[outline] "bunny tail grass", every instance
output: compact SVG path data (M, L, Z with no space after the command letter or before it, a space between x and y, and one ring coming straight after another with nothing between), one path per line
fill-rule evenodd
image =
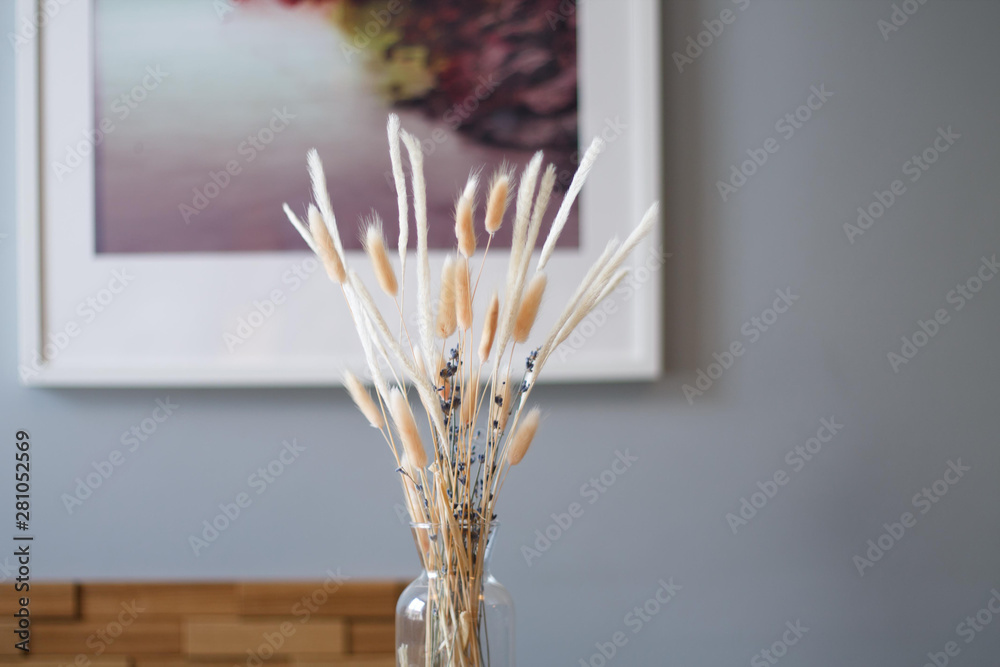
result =
M308 212L309 227L314 243L316 253L320 258L329 277L335 282L342 284L346 281L346 274L343 261L330 236L326 225L323 220L322 215L315 205L310 204Z
M368 391L360 380L349 370L344 373L344 383L350 395L361 412L367 419L372 427L379 429L384 428L384 420L381 412Z
M382 222L376 212L371 220L365 223L362 239L364 248L372 264L377 281L382 290L389 296L396 296L398 292L398 285L395 273L388 255L382 230Z
M408 205L406 183L401 160L400 135L400 120L396 114L390 114L387 124L387 132L390 150L390 156L395 187L397 195L399 236L398 237L398 250L400 261L400 275L405 277L405 268L409 233L408 224Z
M597 158L604 147L604 141L599 138L595 138L583 157L553 222L545 242L535 271L543 271L554 250L559 237L568 218L571 208L584 184Z
M507 450L507 460L510 466L515 466L523 459L529 448L535 436L540 423L541 415L540 409L537 406L532 408L522 420L515 433L512 437Z

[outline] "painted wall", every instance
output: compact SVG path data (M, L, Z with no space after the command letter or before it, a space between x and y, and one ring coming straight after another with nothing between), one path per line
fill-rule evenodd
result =
M708 0L667 4L664 60L667 241L667 376L656 385L545 388L538 395L549 414L538 444L508 484L495 569L519 603L520 664L602 664L595 647L621 631L627 640L611 662L616 665L771 665L760 652L785 637L795 645L774 647L782 665L919 665L954 640L957 665L984 665L1000 651L999 619L969 623L1000 585L998 399L1000 280L985 281L969 299L958 292L997 272L982 262L1000 250L997 122L1000 3L964 0L897 3L895 31L890 1ZM0 132L0 340L0 409L8 440L17 428L30 428L34 444L35 575L50 578L317 578L330 568L357 577L410 575L416 560L394 510L397 489L388 458L342 392L313 390L154 391L22 389L16 379L13 131ZM293 437L305 449L209 548L195 556L187 540ZM72 515L59 498L118 447L121 434L150 416L159 399L179 407ZM13 128L13 49L0 47L0 127ZM523 552L575 501L584 513L529 564ZM744 351L702 395L686 400L683 385L720 369L709 364L737 341ZM654 616L634 613L672 578L676 595ZM927 343L894 369L887 354L903 354L903 336ZM721 26L689 63L671 56ZM861 206L877 214L880 196L885 212L849 235ZM776 290L791 292L792 307L773 318ZM618 453L636 460L619 477L608 472ZM14 31L10 3L4 3L0 35ZM919 333L940 309L941 323L926 341ZM582 489L604 473L605 492ZM4 474L2 498L13 493Z

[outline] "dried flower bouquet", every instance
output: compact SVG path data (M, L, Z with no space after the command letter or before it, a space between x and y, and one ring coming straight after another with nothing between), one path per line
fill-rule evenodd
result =
M503 167L494 174L487 190L483 223L488 238L482 256L476 263L478 174L471 175L456 203L454 222L457 251L445 259L433 309L423 157L418 139L401 129L398 117L391 115L387 127L393 175L398 197L398 272L391 259L377 214L367 222L361 235L380 290L395 301L399 326L389 324L359 275L348 265L318 153L310 150L307 161L315 199L303 222L286 203L284 212L322 262L330 278L341 286L361 341L375 395L351 372L345 373L344 384L363 415L382 434L395 459L412 523L432 526L416 534L424 568L440 573L433 594L438 613L428 617L427 640L443 658L426 664L486 665L480 639L481 611L478 602L482 584L484 555L499 492L510 468L522 461L540 425L540 409L525 404L552 353L627 274L622 264L658 221L658 204L653 204L624 243L613 238L586 274L539 347L526 351L525 367L514 376L512 366L516 348L528 341L548 283L546 268L574 202L604 144L596 138L586 152L552 222L530 277L528 271L556 181L554 165L542 170L543 153L536 153L521 175L515 192L513 171ZM494 233L502 227L510 202L514 202L512 243L503 295L493 292L487 297L484 318L476 325L473 306L482 289L479 283ZM416 240L417 331L410 331L402 317L409 242L409 201L400 143L408 150ZM412 392L419 401L428 425L423 436L409 399Z

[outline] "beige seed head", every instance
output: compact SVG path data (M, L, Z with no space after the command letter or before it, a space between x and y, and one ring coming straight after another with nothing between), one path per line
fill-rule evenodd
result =
M478 183L477 175L472 175L456 204L456 214L455 231L459 253L468 258L474 254L476 247L476 236L473 222L475 203L475 196Z
M315 243L317 252L330 279L342 285L346 280L346 273L343 262L336 248L320 212L315 205L310 204L308 212L309 229Z
M513 466L518 464L524 457L528 450L536 434L540 422L541 414L539 407L533 407L522 421L517 431L513 436L507 450L507 458L509 465Z
M453 334L457 326L455 302L455 263L453 257L447 256L442 267L439 305L435 329L438 337L447 338Z
M487 232L492 235L501 227L510 197L510 172L502 168L493 178L490 189L486 212L485 227Z
M472 325L472 304L469 265L467 257L461 257L457 261L453 271L455 280L456 320L461 331L469 330Z
M495 290L491 298L486 315L479 350L479 358L481 365L489 357L495 337L497 324L499 313L499 299Z
M547 282L546 274L538 272L531 280L520 305L514 328L514 338L519 343L524 343L528 338L537 316Z
M368 420L372 427L379 429L383 428L384 424L383 417L381 412L363 383L350 371L344 372L344 384L357 407Z
M403 445L408 461L418 468L424 468L427 464L427 455L420 437L409 402L398 388L393 388L390 395L390 411L398 433Z
M386 249L381 220L375 215L365 228L363 238L363 245L372 263L376 278L382 290L390 296L395 296L398 292L398 283Z

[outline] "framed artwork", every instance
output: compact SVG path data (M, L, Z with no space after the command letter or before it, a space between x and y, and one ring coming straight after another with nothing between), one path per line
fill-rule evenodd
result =
M363 369L361 348L340 295L281 212L284 201L301 213L309 199L305 154L315 146L324 162L333 202L349 254L362 254L356 230L372 210L381 214L389 239L396 235L396 194L390 171L385 125L390 111L422 142L427 178L432 272L453 248L453 201L472 170L481 169L485 181L501 164L519 170L538 149L557 167L559 188L567 188L580 156L593 137L603 138L605 146L552 258L548 316L554 318L610 235L625 236L659 194L659 12L656 0L493 0L468 5L431 0L85 0L64 4L17 0L17 89L20 377L29 386L337 385L343 368ZM554 356L547 371L547 381L653 379L660 365L660 242L654 237L636 255L633 274ZM507 262L487 256L481 280L501 288ZM509 220L491 243L509 247Z

